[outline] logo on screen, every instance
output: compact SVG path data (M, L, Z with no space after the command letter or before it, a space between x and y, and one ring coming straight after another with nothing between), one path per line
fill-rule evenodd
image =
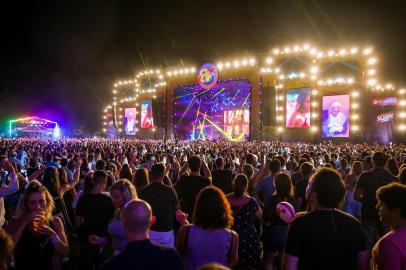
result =
M371 105L374 106L396 106L397 104L397 98L395 97L389 97L387 98L375 98L371 100Z
M388 122L392 120L393 120L394 115L393 112L388 112L380 114L377 117L377 123L381 123Z
M198 70L197 79L198 84L204 89L209 89L215 86L217 82L219 77L219 73L217 69L214 65L210 63L206 63L201 66Z

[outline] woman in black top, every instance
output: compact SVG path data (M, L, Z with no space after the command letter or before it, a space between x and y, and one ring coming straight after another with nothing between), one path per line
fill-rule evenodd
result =
M265 269L272 269L274 262L276 256L280 254L283 250L288 228L288 224L280 219L276 211L276 206L281 202L289 202L292 206L295 205L295 200L293 190L293 186L290 177L284 173L276 173L274 180L275 192L270 198L265 206L264 214L263 215L265 224L265 228L262 236L264 253L264 261Z

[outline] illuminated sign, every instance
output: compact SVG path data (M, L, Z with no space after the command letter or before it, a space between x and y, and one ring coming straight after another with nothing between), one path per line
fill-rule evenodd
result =
M396 106L397 104L397 98L395 97L388 97L386 98L375 98L371 99L371 105L374 106Z
M198 70L197 77L197 83L204 89L209 89L215 86L217 83L219 77L219 73L217 69L214 65L210 63L206 63L201 66Z
M394 116L394 113L392 112L387 112L377 115L377 123L381 123L388 122L392 120L393 120Z

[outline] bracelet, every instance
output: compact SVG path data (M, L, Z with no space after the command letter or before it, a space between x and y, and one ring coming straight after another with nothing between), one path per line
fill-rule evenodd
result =
M51 244L55 244L59 242L60 240L59 236L56 234L50 238L50 241L53 243Z

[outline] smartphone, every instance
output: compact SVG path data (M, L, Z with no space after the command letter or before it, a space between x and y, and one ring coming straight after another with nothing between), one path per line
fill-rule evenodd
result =
M2 185L6 184L7 179L8 171L6 171L2 170L1 173L0 185Z

